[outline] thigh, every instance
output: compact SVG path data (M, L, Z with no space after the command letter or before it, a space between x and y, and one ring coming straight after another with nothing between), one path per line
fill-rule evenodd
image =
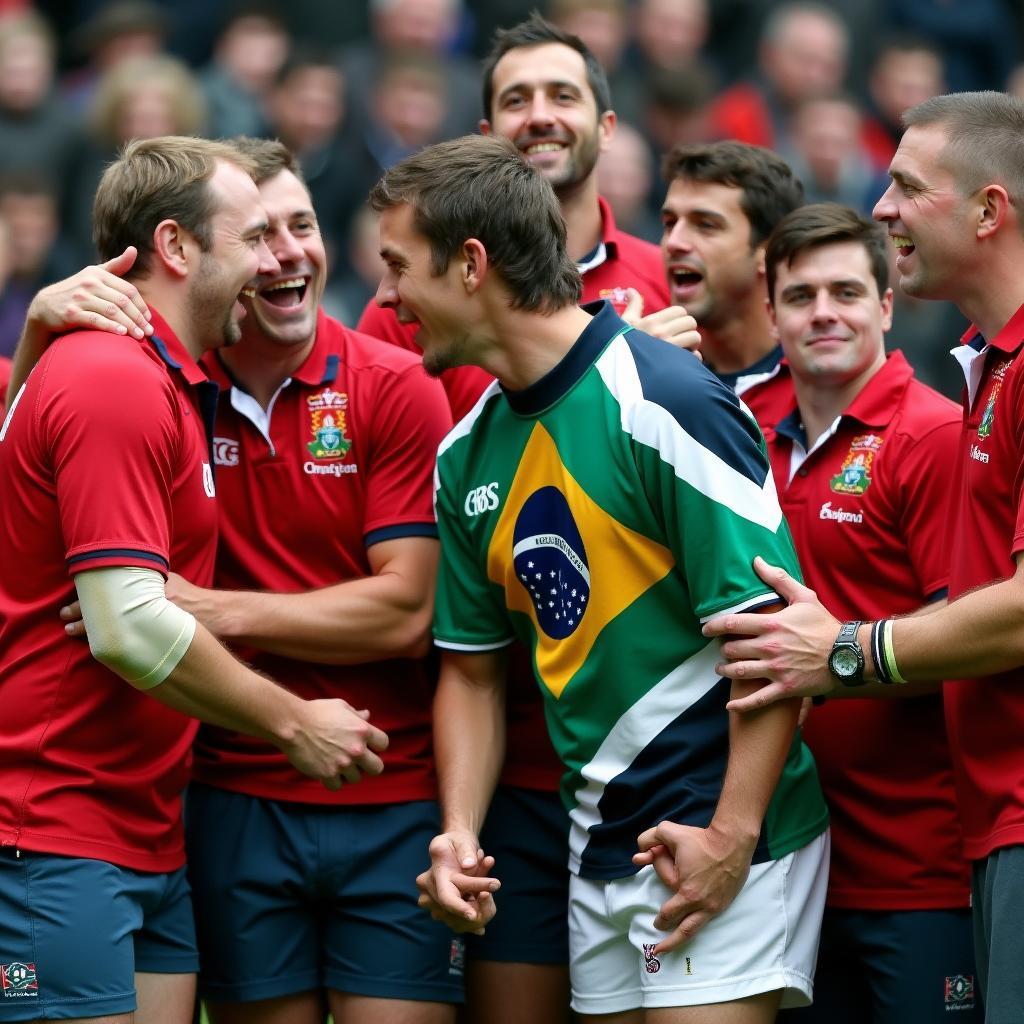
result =
M317 884L327 913L323 943L324 983L329 990L351 996L430 1003L462 1003L464 996L465 942L419 907L415 878L428 864L428 844L439 828L439 809L434 801L413 801L401 804L349 806L324 815L319 818L321 861Z
M472 936L467 939L467 953L471 961L557 965L568 964L568 932L567 917L569 874L567 866L569 818L557 794L514 787L498 787L481 834L481 844L486 853L495 856L495 874L501 881L501 889L496 896L498 911L482 937Z
M776 1020L782 995L781 989L712 1005L650 1009L644 1012L643 1024L771 1024Z
M5 850L0 856L0 989L0 1021L44 1019L65 1020L127 1016L136 1008L134 939L144 923L148 903L157 900L166 875L144 875L102 861Z
M305 992L298 994L275 998L246 1002L213 1002L207 1005L206 1010L210 1024L323 1024L327 1015L326 1000L322 992Z
M135 978L138 1006L134 1020L136 1024L191 1024L195 1005L196 983L195 973L182 974L137 972Z
M207 786L192 785L186 804L186 838L201 965L199 985L202 998L212 1002L246 1002L268 1000L319 989L323 982L320 963L320 910L312 878L318 856L315 819L304 805L268 801Z
M329 994L329 1005L333 1024L365 1024L369 1022L376 1024L454 1024L456 1017L456 1007L450 1003L445 1003L373 998L332 991Z
M466 980L466 1011L463 1018L464 1024L570 1024L572 1016L569 1006L570 990L568 965L531 964L481 960L470 960L467 965Z

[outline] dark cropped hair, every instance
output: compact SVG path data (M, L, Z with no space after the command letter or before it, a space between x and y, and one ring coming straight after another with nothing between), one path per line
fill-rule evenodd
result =
M583 58L586 69L587 82L593 94L599 116L612 108L610 88L606 74L601 64L580 37L558 28L534 10L529 18L510 28L497 30L494 35L491 50L484 61L482 71L482 85L483 117L491 120L494 95L493 74L499 60L511 50L548 44L560 44L576 51Z
M740 205L751 226L750 246L754 247L767 238L781 218L804 203L804 186L783 159L768 149L734 141L722 141L709 143L681 144L673 148L665 158L662 171L667 182L679 179L737 187L741 192Z
M774 293L778 267L783 263L788 266L802 253L831 244L849 242L859 243L864 247L879 296L883 296L889 286L890 264L890 245L887 233L882 225L861 215L852 208L835 203L805 204L782 219L769 237L765 253L766 275L769 301L775 302Z
M304 184L305 180L297 158L285 144L276 139L265 139L246 136L237 136L229 140L254 166L253 178L258 186L284 171L288 171Z
M511 142L501 137L471 135L429 146L389 169L369 194L369 206L378 213L406 203L412 208L415 228L429 241L433 274L440 277L467 240L474 237L483 243L490 261L512 293L513 308L550 313L579 302L582 291L581 276L566 250L566 230L559 203L548 181L526 161Z

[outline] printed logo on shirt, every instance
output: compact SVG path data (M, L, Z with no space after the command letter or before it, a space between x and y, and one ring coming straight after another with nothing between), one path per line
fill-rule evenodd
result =
M833 509L832 502L826 502L822 504L819 513L819 519L824 520L830 520L841 523L863 523L863 512L853 512L847 511L841 507Z
M464 972L465 960L465 941L460 938L453 938L450 943L449 956L449 966L448 971L449 975L462 976Z
M0 984L5 998L38 998L38 983L35 963L15 962L7 964L0 964Z
M966 975L957 975L945 977L945 1011L957 1011L974 1009L975 1005L974 984L974 976Z
M619 286L611 288L604 288L599 291L599 299L610 301L616 313L621 316L627 307L629 300L629 293L627 288Z
M204 492L208 498L215 498L216 495L213 471L211 465L206 462L202 462L202 471Z
M226 466L231 467L239 465L239 441L223 437L214 437L213 444L214 463L218 466Z
M343 459L351 448L352 442L346 435L347 424L346 413L348 402L347 394L338 392L329 387L325 387L319 392L306 398L310 416L310 431L314 439L306 445L313 458L326 460Z
M498 494L498 481L493 482L473 488L467 493L464 503L464 511L467 516L474 517L488 511L492 511L497 508L499 503Z
M848 452L840 468L840 472L830 479L830 488L834 493L851 494L863 494L871 484L870 470L875 456L881 448L884 438L873 434L866 434L853 438Z
M1012 365L1012 361L1006 360L995 367L992 374L993 381L989 392L987 401L978 430L978 439L985 439L990 435L994 424L996 401L1004 381L1007 370Z
M642 946L645 963L645 969L647 973L652 974L659 972L661 968L661 962L655 955L654 951L657 944L643 944Z

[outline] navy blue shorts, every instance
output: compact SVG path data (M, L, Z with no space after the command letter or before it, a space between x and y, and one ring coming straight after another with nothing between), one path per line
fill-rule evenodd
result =
M186 802L186 833L201 958L200 991L210 1001L250 1002L324 988L367 997L457 1003L463 1000L464 943L418 906L415 877L429 865L428 844L440 827L436 801L416 801L400 804L334 807L265 800L193 783Z
M102 861L7 850L0 851L0 1021L79 1018L127 1013L136 1009L135 972L190 974L198 969L191 900L184 869L169 873L142 873Z
M820 950L814 982L814 1003L810 1008L781 1012L778 1021L793 1024L947 1024L983 1024L980 986L977 981L969 910L858 911L827 908L824 917Z
M568 965L568 847L569 819L557 793L500 785L495 792L480 838L483 851L495 857L494 875L502 882L496 898L497 913L482 936L468 936L467 955L474 960L551 965Z

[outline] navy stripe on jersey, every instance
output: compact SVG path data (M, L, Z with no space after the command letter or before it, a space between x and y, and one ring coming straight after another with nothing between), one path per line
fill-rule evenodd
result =
M733 373L722 373L714 371L721 381L735 391L740 378L756 375L768 374L775 370L782 358L782 350L780 344L749 367Z
M591 367L608 343L627 326L615 312L609 301L587 303L581 308L592 314L592 319L569 351L558 364L538 381L526 388L517 391L502 389L512 410L521 415L536 415L548 408L569 392Z
M433 539L439 538L436 523L406 523L383 527L373 530L364 535L364 546L369 547L379 542L406 537L427 537Z
M630 330L624 336L636 368L644 398L665 410L687 434L738 473L760 487L764 485L769 470L767 460L760 448L761 434L753 418L739 412L739 398L693 355L636 330Z
M67 559L68 568L71 568L84 561L102 558L124 558L132 561L139 559L152 562L159 566L166 572L169 568L169 563L161 556L151 552L134 549L103 549L80 554Z

